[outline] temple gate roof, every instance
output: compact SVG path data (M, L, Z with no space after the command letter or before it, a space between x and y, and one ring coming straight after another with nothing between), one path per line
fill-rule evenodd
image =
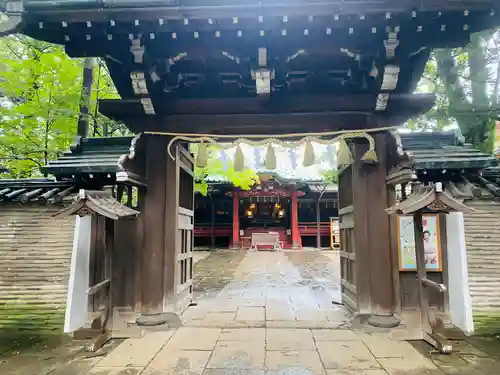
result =
M147 130L167 131L210 132L223 129L225 134L279 134L305 131L324 131L338 129L374 128L401 124L411 117L429 110L433 106L434 95L413 94L432 49L466 46L472 33L500 25L500 6L497 0L369 0L282 0L247 1L235 0L112 0L5 0L5 9L10 21L0 25L0 33L20 32L35 38L63 45L71 57L99 57L105 60L121 99L101 102L101 111L108 116L123 121L136 133Z

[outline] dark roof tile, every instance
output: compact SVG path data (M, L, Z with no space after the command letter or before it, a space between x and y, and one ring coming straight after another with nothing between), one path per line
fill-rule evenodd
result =
M474 169L479 170L485 168L498 166L498 161L494 156L482 152L468 144L464 144L458 135L452 131L447 132L434 132L404 133L400 135L404 150L412 154L414 158L416 170L439 170L444 169L467 170Z
M77 191L75 182L71 181L57 181L49 179L39 178L34 178L30 179L8 179L0 180L0 202L3 203L11 202L26 203L31 203L35 202L40 203L57 203L74 195Z

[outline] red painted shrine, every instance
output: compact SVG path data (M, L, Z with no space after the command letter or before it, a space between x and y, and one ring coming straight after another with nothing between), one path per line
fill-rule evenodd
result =
M260 175L261 183L256 185L249 190L240 190L227 183L211 183L209 194L205 197L200 194L196 194L194 232L195 246L219 248L224 247L249 249L252 233L278 232L285 249L296 249L304 247L331 247L331 234L336 245L340 238L331 226L337 222L338 217L337 186L321 181L288 181L269 175Z

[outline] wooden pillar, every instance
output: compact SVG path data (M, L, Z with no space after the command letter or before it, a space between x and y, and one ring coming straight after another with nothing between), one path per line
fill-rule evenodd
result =
M297 249L301 247L301 240L299 232L298 223L298 207L297 192L295 186L292 186L291 197L291 224L292 244L292 248Z
M239 192L235 190L233 193L233 212L232 223L233 227L232 238L232 247L233 249L237 249L239 244L240 238L240 233L239 235L240 230L239 221Z
M141 213L143 226L143 249L140 255L142 259L142 313L147 314L155 314L163 312L165 248L165 231L166 193L165 189L166 185L166 165L168 156L166 151L165 140L163 137L155 136L148 136L146 141L147 145L146 166L145 170L148 183L148 187L144 197L144 206Z
M176 268L177 260L177 255L176 251L181 241L178 229L179 222L180 170L178 164L180 156L178 150L179 144L174 144L171 149L174 154L175 160L167 156L165 167L166 180L163 188L166 195L166 200L164 208L165 212L164 235L165 246L164 251L165 255L164 270L164 277L163 281L164 285L163 302L164 310L175 310L176 306L176 281L179 276ZM170 141L164 139L165 145Z
M366 166L366 183L368 196L367 219L370 268L371 304L371 316L367 322L373 326L391 328L399 325L400 321L394 317L393 267L391 249L390 218L386 211L389 202L386 182L387 170L387 152L386 133L377 133L375 137L378 162L375 166Z
M370 277L371 267L369 256L368 217L369 204L368 187L366 180L366 167L377 168L374 166L368 166L364 164L361 158L368 149L368 144L359 141L352 144L353 163L351 167L352 178L351 182L352 192L352 209L354 225L353 235L354 239L355 272L356 302L356 312L361 316L367 317L371 312ZM343 173L350 173L348 170ZM341 199L344 199L341 194Z
M354 144L353 155L354 159L353 170L353 195L355 228L356 290L358 306L358 313L366 317L369 324L379 327L391 328L399 325L400 321L394 317L393 265L391 249L389 217L385 210L388 206L388 198L386 182L387 166L386 133L380 133L375 135L378 163L370 165L360 159L368 149L368 143L361 141Z

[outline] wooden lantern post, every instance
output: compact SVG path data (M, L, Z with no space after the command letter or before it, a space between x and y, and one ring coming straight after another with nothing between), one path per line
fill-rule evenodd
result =
M435 316L434 312L430 309L428 295L428 288L433 289L439 293L445 293L447 290L447 286L428 279L425 263L425 256L423 238L423 228L422 215L424 210L431 210L432 212L445 213L456 212L471 213L475 210L465 205L448 194L442 189L442 184L438 182L432 185L423 187L417 187L415 192L403 201L385 210L390 214L402 214L407 215L412 214L413 218L416 262L417 268L418 291L421 316L421 324L422 339L428 342L442 353L451 353L452 347L442 332L443 323Z

